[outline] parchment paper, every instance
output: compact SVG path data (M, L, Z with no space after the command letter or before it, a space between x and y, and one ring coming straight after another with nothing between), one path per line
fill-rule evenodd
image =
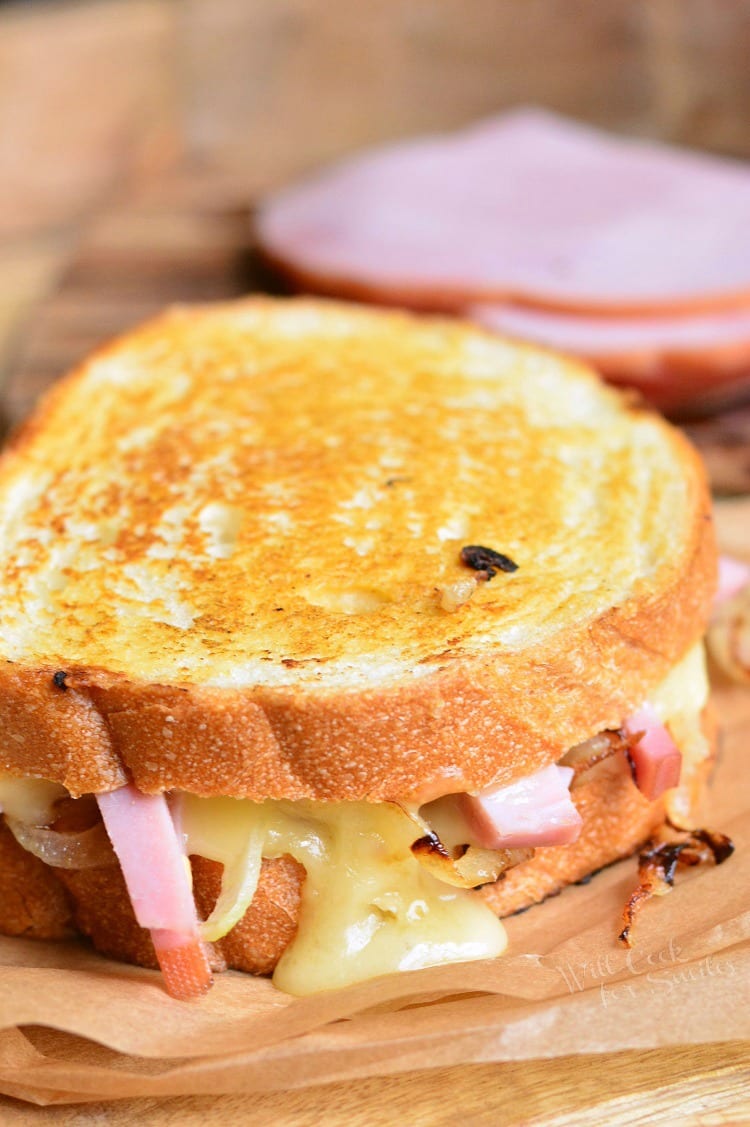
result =
M738 1040L750 1036L750 795L750 691L719 680L714 693L723 733L719 762L704 802L701 824L731 835L737 851L722 867L707 865L680 873L673 893L648 903L637 923L635 948L627 952L616 941L623 903L637 880L635 859L622 862L543 904L507 921L510 953L498 960L438 968L394 976L336 992L295 1000L276 991L269 982L230 972L218 976L210 995L199 1003L178 1003L165 996L157 973L109 962L80 944L50 944L0 938L0 1092L41 1104L94 1101L142 1096L261 1092L462 1063L512 1060ZM737 511L750 536L746 507Z

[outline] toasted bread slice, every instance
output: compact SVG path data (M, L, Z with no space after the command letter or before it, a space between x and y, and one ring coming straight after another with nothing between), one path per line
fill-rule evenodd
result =
M255 799L405 800L511 781L559 759L565 750L598 731L619 725L702 634L714 586L715 553L704 474L692 447L662 420L601 385L582 365L451 322L319 301L252 299L216 307L176 309L106 347L54 388L0 460L0 675L1 771L58 780L73 794L110 790L130 779L146 793L168 789ZM489 576L462 561L462 548L478 545L504 554L517 569Z

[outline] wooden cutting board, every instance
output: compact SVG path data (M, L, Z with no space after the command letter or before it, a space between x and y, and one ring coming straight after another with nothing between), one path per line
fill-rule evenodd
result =
M198 170L174 173L125 197L101 215L89 227L57 289L37 308L8 374L2 404L6 425L14 425L27 414L40 392L95 347L171 303L228 299L252 291L283 292L281 283L262 267L253 245L250 203L240 182ZM703 420L691 420L684 428L704 453L715 491L722 493L750 493L750 407L749 403Z
M28 413L39 393L98 345L170 304L226 299L271 285L252 255L250 209L237 186L196 174L194 178L178 176L146 186L95 218L84 234L56 289L35 310L6 377L2 401L6 425L15 425Z
M501 1126L520 1123L554 1125L673 1123L678 1115L683 1124L738 1122L749 1113L750 1045L731 1044L501 1064L473 1065L260 1096L187 1097L162 1101L146 1099L85 1108L49 1108L42 1112L0 1096L0 1122L11 1125L41 1119L58 1124L89 1122L170 1124L225 1123L257 1120L292 1125L325 1122L328 1127L385 1126L405 1119L416 1125L464 1123ZM229 298L253 290L273 290L278 284L263 271L253 250L249 207L240 184L195 172L174 175L121 200L95 220L81 242L58 288L39 306L17 351L2 403L6 424L15 424L27 414L35 399L52 381L100 343L171 303ZM750 406L691 426L689 431L706 453L715 487L731 492L750 492Z

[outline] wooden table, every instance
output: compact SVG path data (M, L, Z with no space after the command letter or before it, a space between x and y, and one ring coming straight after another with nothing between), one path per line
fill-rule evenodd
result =
M186 1097L161 1101L146 1099L118 1103L37 1109L0 1097L0 1121L8 1127L32 1122L81 1127L102 1124L125 1127L135 1123L173 1127L204 1124L272 1124L276 1127L387 1127L405 1123L412 1127L509 1127L520 1124L530 1127L626 1127L638 1124L697 1127L749 1122L750 1046L732 1044L720 1047L613 1054L535 1062L464 1066L261 1096Z

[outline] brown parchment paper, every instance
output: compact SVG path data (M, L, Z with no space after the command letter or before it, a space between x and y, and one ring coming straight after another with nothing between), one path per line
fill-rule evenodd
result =
M218 976L208 997L199 1003L177 1003L164 995L158 974L110 962L77 943L50 944L0 938L0 1093L42 1104L81 1102L134 1097L263 1092L456 1064L514 1060L740 1040L750 1037L750 690L719 679L714 692L722 729L719 761L702 809L702 824L731 835L736 854L720 867L708 865L681 873L672 894L649 902L638 921L635 948L627 952L616 941L623 903L637 880L635 859L625 861L508 922L509 954L497 960L412 972L313 997L294 999L277 992L269 982L231 972ZM731 514L730 525L750 532L750 506Z

